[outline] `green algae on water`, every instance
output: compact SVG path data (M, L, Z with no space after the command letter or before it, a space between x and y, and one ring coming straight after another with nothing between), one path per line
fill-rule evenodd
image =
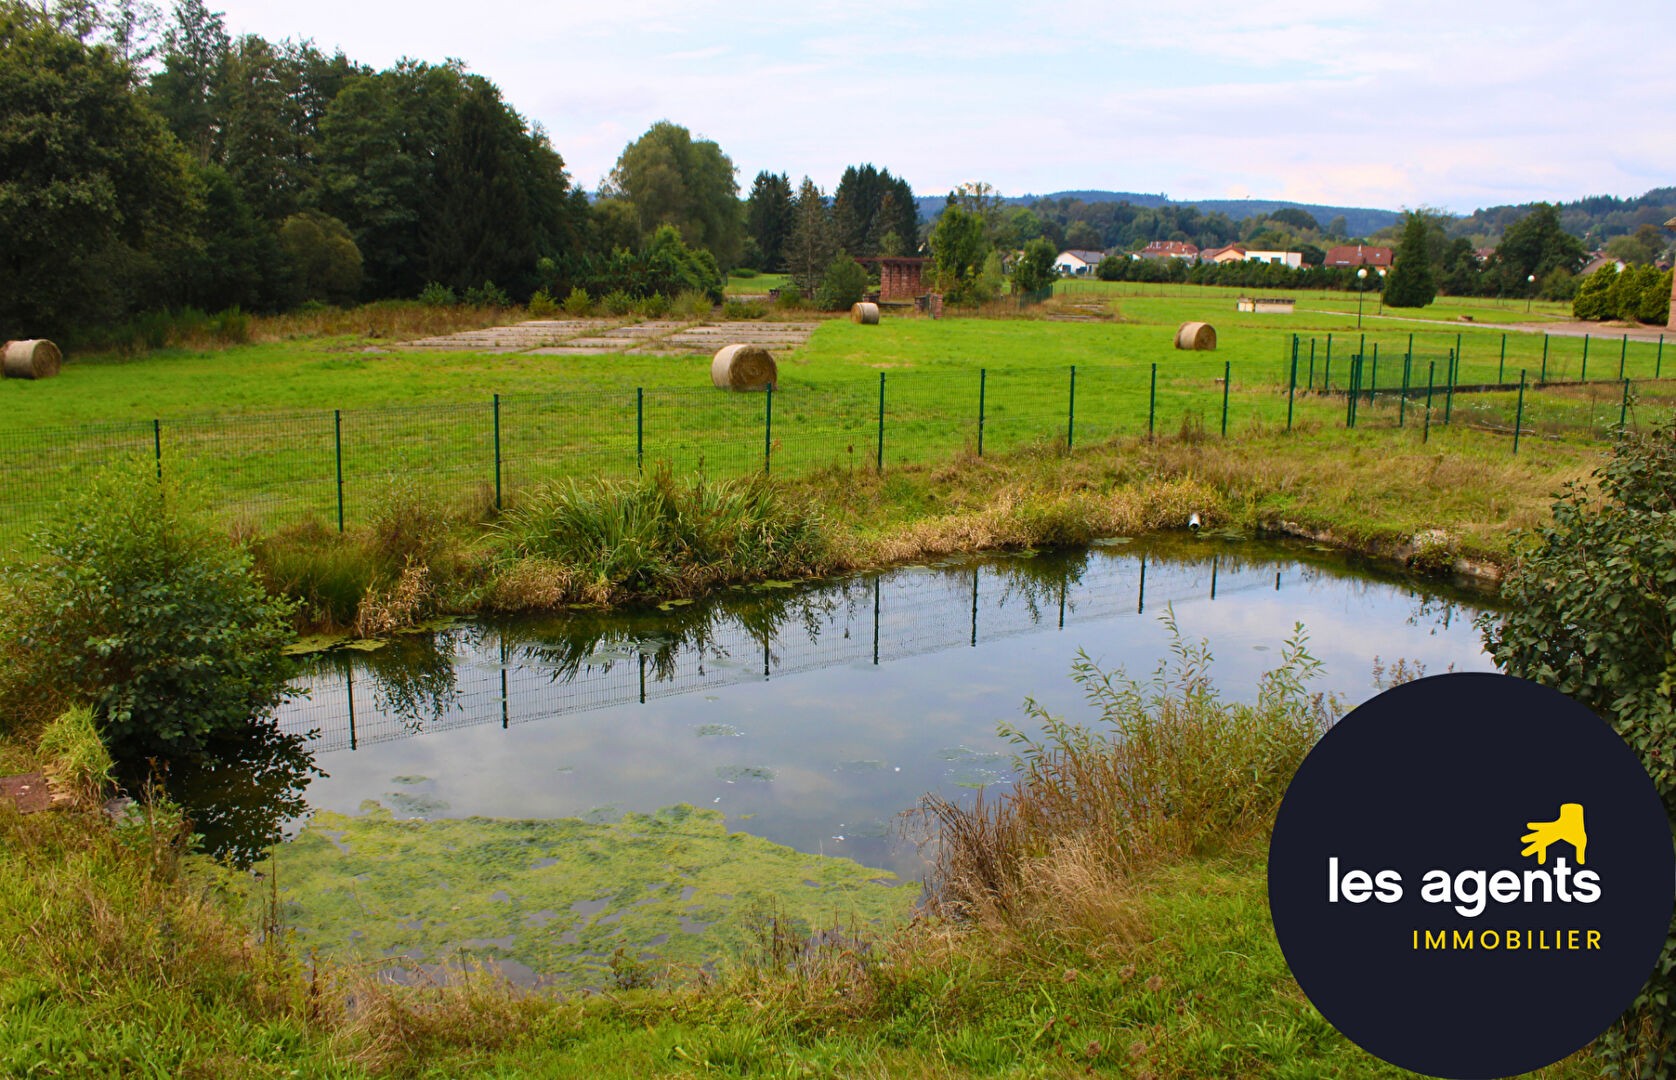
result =
M892 875L842 858L806 854L748 834L727 832L722 812L682 805L605 824L579 820L405 819L370 801L357 816L318 811L298 835L275 852L284 917L303 949L374 959L400 957L403 963L513 960L561 985L600 986L609 983L611 957L619 948L632 957L680 969L725 963L742 955L750 941L749 920L764 911L782 912L807 930L838 925L887 929L907 917L917 894Z

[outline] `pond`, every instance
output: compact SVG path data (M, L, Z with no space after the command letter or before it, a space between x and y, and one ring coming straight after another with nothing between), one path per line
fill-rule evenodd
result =
M1070 670L1080 651L1104 667L1148 675L1169 651L1168 615L1187 641L1209 640L1216 683L1228 697L1249 699L1298 622L1327 672L1320 686L1357 703L1374 694L1374 665L1404 659L1431 671L1492 669L1472 620L1488 603L1484 597L1380 574L1312 546L1204 536L1107 542L1086 550L953 560L832 581L739 588L707 601L622 612L576 612L552 619L478 623L403 638L372 651L341 650L318 657L279 716L277 740L312 757L314 775L276 767L271 784L237 784L255 800L230 797L235 785L196 783L188 795L212 848L253 853L276 824L293 837L313 815L317 859L302 859L290 882L307 892L350 874L362 883L340 938L423 959L463 941L528 963L529 950L513 943L506 918L470 912L486 930L412 943L375 932L368 899L393 864L422 858L413 837L437 838L430 857L481 863L470 885L513 905L532 882L499 873L507 843L521 853L554 840L546 835L464 836L465 819L576 820L564 843L611 847L664 827L760 838L752 856L767 858L776 844L816 858L796 870L804 884L849 890L923 876L919 853L899 836L898 816L930 790L956 797L1011 781L1011 746L996 733L1000 721L1022 722L1027 697L1056 715L1089 718ZM572 944L611 899L630 905L605 868L565 913ZM435 903L459 910L447 894L411 893L385 913L412 925ZM618 876L652 892L669 885L644 867L621 867ZM642 817L681 803L705 812L676 825ZM333 861L377 850L381 862L350 866ZM552 916L555 908L532 901L519 917ZM400 836L356 832L408 823ZM566 858L512 859L522 869ZM304 924L310 917L308 896L296 900ZM611 942L592 941L596 961ZM627 813L632 829L613 832Z

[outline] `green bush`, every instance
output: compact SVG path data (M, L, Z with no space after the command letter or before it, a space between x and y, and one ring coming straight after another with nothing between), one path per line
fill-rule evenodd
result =
M511 297L491 281L485 281L481 286L469 288L465 291L464 300L467 305L482 307L503 308L512 307Z
M1552 506L1553 522L1535 532L1502 588L1506 614L1481 618L1480 625L1488 649L1505 672L1559 689L1606 719L1636 753L1654 781L1676 832L1676 707L1670 649L1676 634L1676 415L1646 434L1624 436L1590 483L1569 484ZM1626 1066L1621 1075L1667 1076L1676 1065L1676 930L1674 924L1661 958L1632 1012L1605 1041L1606 1057Z
M532 318L543 319L550 318L559 312L560 306L545 289L539 289L531 297L528 307L528 311Z
M826 311L838 311L847 309L860 300L867 291L869 280L866 270L844 251L840 251L828 266L814 297L816 308Z
M1578 287L1574 301L1573 317L1584 320L1604 320L1612 317L1611 294L1619 274L1614 266L1607 264L1584 278Z
M775 300L775 307L781 310L801 310L807 306L802 292L796 285L788 285L780 290Z
M660 318L669 313L670 303L667 297L660 293L653 293L635 302L634 307L635 313L647 318Z
M210 333L220 342L231 344L245 344L250 340L251 316L236 306L219 313L209 320Z
M8 583L19 603L8 606L0 632L17 636L22 663L0 674L0 702L19 694L54 694L89 705L115 757L133 759L148 752L193 752L213 735L240 729L281 702L292 669L280 650L290 639L291 604L268 595L253 573L250 557L185 505L182 492L141 468L103 473L78 497L68 501L34 541L42 554Z
M456 305L459 301L453 289L447 286L433 281L425 285L419 294L418 299L420 303L428 307L447 307Z
M714 306L709 296L694 290L684 290L671 301L670 309L675 315L689 319L699 319L708 317L713 311Z
M566 315L576 318L588 317L592 312L593 301L587 292L579 286L572 288L563 303L563 308Z
M615 317L620 317L628 314L634 310L635 300L630 294L621 289L615 289L603 296L600 301L600 307L608 315Z
M767 306L760 301L749 301L727 300L722 307L722 317L727 320L761 319L767 315Z

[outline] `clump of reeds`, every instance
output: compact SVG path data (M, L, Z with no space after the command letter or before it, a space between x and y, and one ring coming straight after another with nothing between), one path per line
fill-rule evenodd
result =
M606 601L664 596L693 596L719 584L807 575L826 569L831 547L825 522L807 502L786 496L764 478L676 481L666 469L630 482L562 483L524 495L496 526L506 554L518 560L539 560L550 572L529 582L550 589L560 584L570 600Z
M1003 795L963 806L934 794L923 799L918 814L935 829L936 858L928 886L936 905L955 917L1014 929L1044 924L1124 941L1140 918L1126 900L1135 875L1167 862L1236 851L1267 832L1286 787L1301 761L1337 713L1337 701L1306 689L1320 665L1307 651L1301 626L1285 644L1281 665L1262 678L1255 704L1223 701L1208 678L1211 656L1206 645L1183 642L1171 616L1165 616L1173 639L1172 656L1145 681L1103 671L1083 653L1072 670L1097 718L1085 724L1050 716L1032 701L1026 706L1040 733L1005 724L1002 732L1019 746L1017 783Z

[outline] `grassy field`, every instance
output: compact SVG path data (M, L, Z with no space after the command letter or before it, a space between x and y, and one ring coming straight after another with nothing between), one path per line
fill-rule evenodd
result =
M790 283L790 276L785 274L762 273L751 276L730 275L724 287L724 296L761 295L767 294L770 290L783 288Z
M266 529L312 516L335 525L341 503L345 523L364 519L392 474L424 475L446 497L480 504L562 476L630 476L652 462L721 475L897 468L979 450L992 454L1038 444L1089 446L1117 436L1222 433L1225 371L1227 436L1242 441L1292 425L1331 441L1348 420L1345 398L1309 392L1348 385L1351 353L1364 353L1363 388L1421 387L1429 370L1439 387L1432 422L1489 428L1495 452L1510 452L1517 394L1446 395L1452 354L1456 382L1516 386L1520 373L1572 381L1587 372L1593 386L1527 392L1526 416L1537 435L1591 442L1673 400L1656 343L1553 338L1472 324L1370 324L1359 333L1343 311L1304 309L1289 317L1229 311L1236 290L1201 289L1189 295L1148 295L1142 288L1091 284L1116 317L1066 322L1045 318L891 318L875 328L827 318L805 347L781 355L781 380L770 406L764 394L724 395L709 387L708 356L625 355L565 356L412 353L389 349L389 338L340 333L211 349L165 349L138 357L78 356L53 381L0 381L0 546L11 546L90 472L113 460L152 460L165 473L203 483L231 519ZM1391 439L1422 439L1423 408L1386 393L1358 408L1359 426L1405 428ZM1205 317L1220 331L1216 353L1182 353L1171 347L1176 325ZM1637 408L1624 413L1619 368L1637 384ZM1298 338L1298 392L1287 394L1294 336ZM1084 300L1072 298L1049 307L1075 316ZM1420 315L1439 315L1455 306L1440 302Z

